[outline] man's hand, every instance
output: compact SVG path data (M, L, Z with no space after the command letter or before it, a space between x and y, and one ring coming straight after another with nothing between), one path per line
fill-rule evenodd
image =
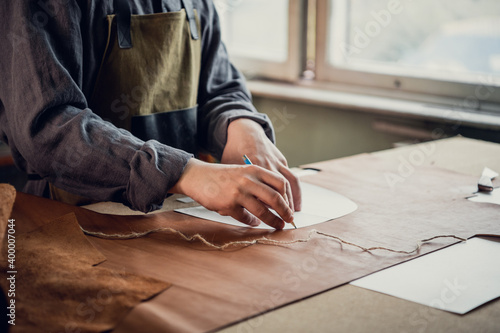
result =
M221 162L225 164L243 164L242 156L246 154L254 164L282 175L287 179L286 192L286 196L288 199L290 208L294 211L301 211L301 193L299 181L288 168L286 159L273 143L269 140L261 126L253 120L242 118L231 122L228 128L227 141L222 157Z
M288 182L282 175L255 165L246 166L214 164L207 163L191 158L188 163L180 179L170 191L174 193L181 193L187 195L208 209L215 211L222 215L230 216L248 225L255 226L260 224L259 219L270 226L280 230L284 228L284 221L293 222L293 212L290 208L286 198ZM271 212L268 207L274 209L280 217Z

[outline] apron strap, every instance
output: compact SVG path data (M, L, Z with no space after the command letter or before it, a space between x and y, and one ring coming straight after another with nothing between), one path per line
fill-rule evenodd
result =
M191 1L192 0L181 0L182 4L182 6L186 11L186 15L189 22L192 39L196 40L199 39L198 28L197 30L197 25L193 8Z
M117 17L117 29L118 41L119 47L123 49L132 48L131 31L131 9L130 4L128 0L114 0L114 4L115 10Z

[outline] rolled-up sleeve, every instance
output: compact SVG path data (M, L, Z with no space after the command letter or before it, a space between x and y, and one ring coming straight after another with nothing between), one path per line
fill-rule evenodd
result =
M102 201L108 200L121 202L135 209L146 212L159 208L168 191L177 181L191 155L187 153L153 141L143 142L124 130L118 128L100 118L89 109L81 87L84 68L81 31L82 13L77 1L65 1L65 6L57 6L57 15L39 6L51 1L40 2L24 0L4 1L0 4L0 74L0 139L8 143L17 166L28 173L37 175L58 187L72 193Z

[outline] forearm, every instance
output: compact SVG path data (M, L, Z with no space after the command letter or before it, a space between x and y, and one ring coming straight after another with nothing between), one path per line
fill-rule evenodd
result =
M33 137L25 130L18 127L18 132L9 134L9 141L18 165L24 165L28 172L35 173L63 190L96 200L121 202L135 209L145 212L158 209L166 196L168 189L176 183L191 155L153 141L144 142L102 120L87 109L70 116L64 112L46 121Z

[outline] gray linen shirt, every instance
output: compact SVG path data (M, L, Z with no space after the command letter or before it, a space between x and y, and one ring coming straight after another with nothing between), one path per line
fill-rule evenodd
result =
M134 209L146 212L159 209L168 191L178 180L191 155L153 140L145 142L103 120L89 109L87 102L91 95L105 47L107 35L106 15L114 13L112 0L10 0L0 2L0 139L9 145L17 167L29 174L41 176L42 180L30 181L25 190L33 194L47 196L48 181L64 190L97 200L122 202ZM218 15L211 1L194 0L193 5L200 15L202 47L200 82L198 93L199 117L199 132L206 149L217 157L221 156L227 137L227 127L232 120L243 117L253 119L261 124L270 138L274 140L273 130L267 117L257 112L253 106L242 76L231 64L221 39ZM133 14L147 14L181 10L181 0L130 0Z

